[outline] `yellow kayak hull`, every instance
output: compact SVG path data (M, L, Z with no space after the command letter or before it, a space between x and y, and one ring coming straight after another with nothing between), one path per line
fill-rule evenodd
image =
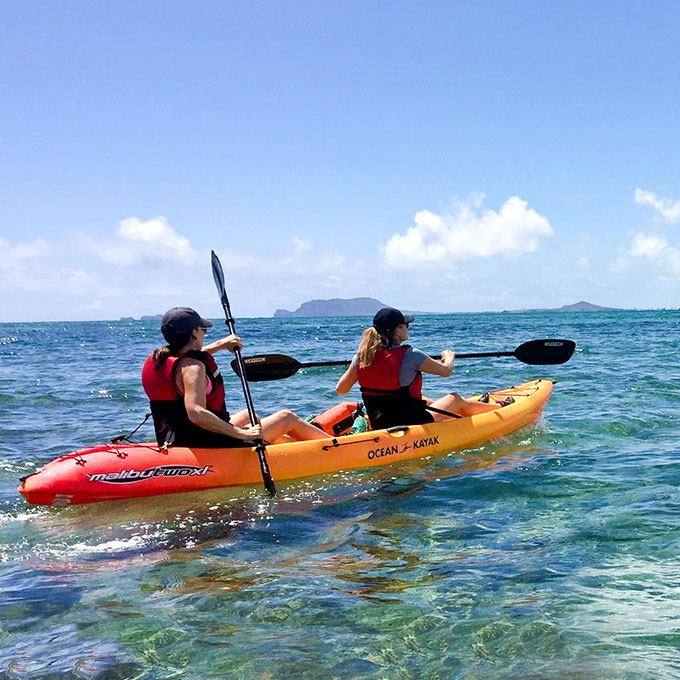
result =
M155 444L111 444L80 450L55 459L22 481L19 491L29 503L60 506L200 490L209 488L258 484L262 481L258 458L254 449L208 449L173 447L163 452ZM266 456L273 479L279 481L346 470L376 467L472 447L507 434L531 423L539 417L552 392L553 381L541 379L493 392L492 396L499 400L512 395L514 403L484 414L420 425L365 432L333 438L300 442L289 441L267 445Z

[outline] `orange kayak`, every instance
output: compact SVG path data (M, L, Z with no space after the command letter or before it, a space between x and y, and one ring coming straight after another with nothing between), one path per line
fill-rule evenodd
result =
M193 491L218 487L258 484L262 481L256 449L209 449L178 447L162 450L154 443L141 444L108 444L79 450L52 460L35 473L23 479L18 490L30 504L62 506ZM267 446L266 455L274 482L344 470L375 467L472 447L507 434L531 423L539 417L552 392L553 382L548 379L540 379L491 393L491 397L500 401L511 395L515 402L494 411L469 417L419 425L363 432L321 440L277 442Z

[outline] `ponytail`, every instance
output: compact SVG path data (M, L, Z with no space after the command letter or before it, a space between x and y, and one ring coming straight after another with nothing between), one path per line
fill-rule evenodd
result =
M191 338L191 334L174 337L167 345L157 349L153 353L153 358L154 366L156 370L160 368L170 356L177 356L182 348L188 343Z
M372 326L364 331L357 353L357 362L359 368L364 368L370 365L377 352L382 349L388 349L391 345L391 338L379 332Z

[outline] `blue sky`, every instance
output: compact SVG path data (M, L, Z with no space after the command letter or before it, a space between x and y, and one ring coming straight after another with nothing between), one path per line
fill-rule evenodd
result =
M247 2L35 2L3 0L0 17L0 321L105 319L158 313L173 305L191 305L206 315L221 316L210 269L209 249L221 255L235 316L269 316L278 308L293 309L311 298L371 296L402 308L448 312L554 307L584 299L609 307L680 307L680 40L680 6L675 2L356 2L251 1Z

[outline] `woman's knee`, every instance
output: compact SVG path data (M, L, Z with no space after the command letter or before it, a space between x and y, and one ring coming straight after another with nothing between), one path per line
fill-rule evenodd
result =
M445 398L449 403L454 404L459 404L463 402L463 398L457 393L453 392L448 394Z
M245 425L250 424L249 414L247 410L243 410L231 415L230 422L238 427Z
M299 420L295 413L288 409L283 409L277 412L273 415L278 421L283 422L290 422L294 420Z

